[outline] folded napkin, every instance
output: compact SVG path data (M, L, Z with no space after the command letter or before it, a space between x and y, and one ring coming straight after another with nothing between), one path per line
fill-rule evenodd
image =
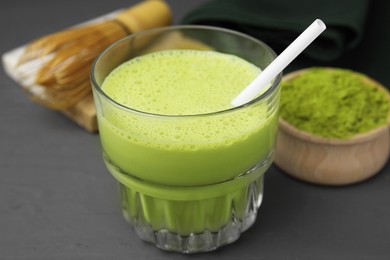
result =
M181 23L188 24L195 24L210 25L228 28L243 32L253 36L265 42L278 52L282 50L287 46L308 26L317 18L322 19L327 26L327 28L321 36L306 49L304 53L312 58L323 61L328 61L336 59L342 55L345 51L354 47L359 43L362 38L365 21L368 8L368 0L296 0L292 1L280 0L214 0L208 2L202 6L186 15Z

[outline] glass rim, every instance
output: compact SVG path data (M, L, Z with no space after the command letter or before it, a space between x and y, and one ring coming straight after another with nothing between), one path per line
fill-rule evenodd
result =
M92 88L113 105L125 110L148 116L171 118L178 118L195 117L216 115L219 114L236 111L254 104L270 96L275 91L282 79L282 72L275 77L270 87L263 93L256 98L250 101L238 106L222 110L205 113L181 115L170 115L147 112L127 106L118 102L105 93L102 89L99 83L97 83L94 73L96 66L102 57L114 47L119 44L132 38L160 31L170 31L186 29L197 29L223 32L242 37L247 39L265 48L272 55L274 59L277 57L276 53L264 42L246 34L233 30L215 26L197 25L173 25L171 26L159 27L138 32L127 36L111 44L102 51L95 59L92 64L90 74L90 79L92 84Z

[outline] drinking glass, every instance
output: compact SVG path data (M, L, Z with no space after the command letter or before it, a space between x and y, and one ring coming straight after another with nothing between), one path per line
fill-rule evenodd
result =
M144 31L124 38L113 44L99 55L93 65L91 75L94 99L96 105L99 131L104 161L109 171L119 184L121 208L125 219L129 221L140 238L153 243L158 247L165 250L189 253L209 251L233 242L255 222L258 210L262 201L263 191L263 175L272 163L278 124L278 111L281 74L276 77L267 91L244 105L206 114L174 115L155 114L138 110L121 104L106 94L102 88L103 81L113 70L124 62L149 53L166 50L189 49L218 52L237 56L263 69L274 60L275 54L265 43L241 33L221 28L204 26L173 26ZM195 136L208 136L207 145L201 144L197 138L176 138L185 132ZM227 128L238 129L234 136L223 135Z

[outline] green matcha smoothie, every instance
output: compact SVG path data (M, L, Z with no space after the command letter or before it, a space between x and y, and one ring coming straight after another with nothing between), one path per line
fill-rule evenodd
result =
M100 93L94 93L97 107L100 138L107 167L119 183L122 207L125 217L133 223L138 235L164 249L189 252L207 251L236 240L241 232L253 224L262 199L263 175L272 162L278 122L277 117L279 90L275 90L266 97L241 107L234 108L230 103L262 70L237 56L211 51L181 50L165 50L136 57L117 66L104 80L101 87L104 98L96 98Z
M113 111L100 118L99 124L103 148L110 161L126 173L135 177L158 184L188 186L209 185L227 180L247 171L268 155L274 146L276 123L276 111L269 111L267 104L263 103L235 112L214 114L216 113L231 108L230 101L258 75L259 69L248 62L231 55L202 51L164 51L139 57L123 64L115 70L105 79L102 88L105 93L119 103L127 107L155 115L147 115L135 113L130 115L124 111ZM173 117L167 118L158 115L169 115Z

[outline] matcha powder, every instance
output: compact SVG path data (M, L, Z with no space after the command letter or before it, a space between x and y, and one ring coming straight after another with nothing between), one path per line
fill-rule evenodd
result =
M389 100L386 92L374 87L368 82L363 80L363 75L349 70L341 69L311 68L305 73L287 82L282 82L282 88L280 114L282 118L299 129L327 138L331 138L346 139L360 133L363 133L382 125L385 125L389 116Z

